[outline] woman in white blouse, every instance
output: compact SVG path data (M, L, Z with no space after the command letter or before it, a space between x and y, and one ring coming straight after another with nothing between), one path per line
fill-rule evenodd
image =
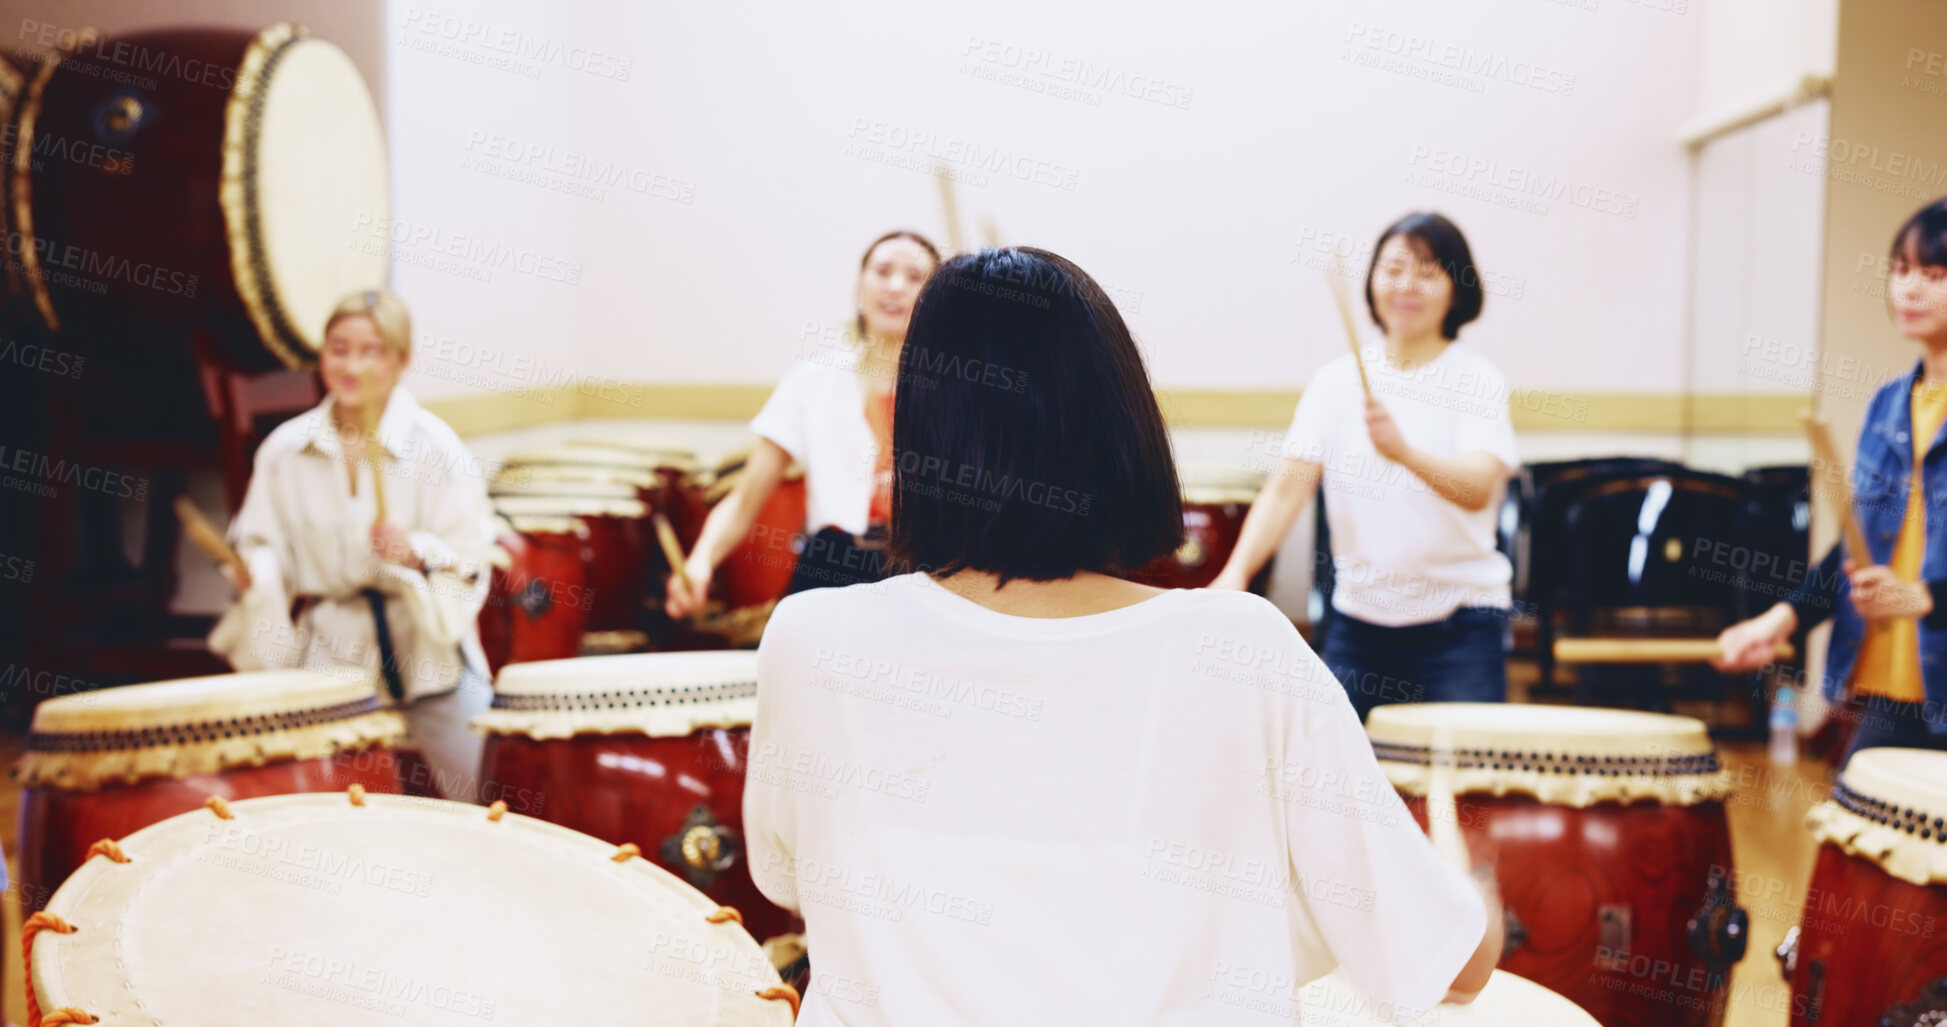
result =
M794 461L804 469L807 492L805 539L787 593L877 579L884 574L883 537L890 510L891 461L890 420L901 355L915 298L941 260L935 245L917 233L900 229L875 239L862 258L856 296L857 314L849 344L804 352L750 425L758 438L735 489L714 507L684 565L687 584L673 575L668 584L666 612L679 619L702 607L716 568L744 541L763 506ZM925 387L933 385L935 375L906 379Z
M1484 289L1461 230L1441 215L1416 212L1381 233L1368 273L1364 297L1373 320L1385 333L1383 346L1365 347L1360 355L1372 394L1367 396L1352 354L1342 354L1323 365L1304 390L1283 445L1283 457L1252 506L1237 546L1213 587L1244 589L1310 503L1322 477L1335 574L1333 612L1320 653L1361 714L1388 702L1506 700L1505 652L1511 596L1511 564L1496 548L1497 513L1509 474L1517 465L1506 378L1484 356L1456 338L1481 313Z
M1464 873L1441 860L1387 781L1344 694L1276 607L1246 592L1157 589L1117 578L1180 545L1182 518L1169 440L1140 355L1116 308L1087 273L1051 252L1024 248L983 251L947 262L917 301L903 370L926 358L982 368L982 374L942 376L938 390L901 390L892 427L897 459L889 555L909 575L793 596L779 604L762 641L743 820L754 881L773 902L802 911L813 972L799 1027L935 1024L1162 1024L1182 1027L1291 1021L1300 986L1339 967L1379 1008L1407 1013L1479 992L1499 955L1501 914Z
M210 646L240 670L291 667L350 670L369 675L403 707L414 735L446 794L466 797L478 766L479 743L466 728L467 717L484 709L492 697L475 624L488 584L486 557L491 541L483 469L448 425L418 405L400 380L411 358L410 319L403 302L387 291L373 290L347 296L329 317L319 365L327 396L319 406L277 427L259 447L244 502L231 527L232 540L248 571L238 599L211 635Z

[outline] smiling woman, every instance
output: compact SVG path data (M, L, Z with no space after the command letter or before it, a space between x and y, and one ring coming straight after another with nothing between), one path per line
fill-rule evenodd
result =
M1479 317L1484 303L1481 275L1461 230L1440 214L1415 212L1380 233L1363 292L1372 322L1385 333L1384 346L1363 346L1322 366L1305 390L1285 442L1283 464L1260 492L1218 586L1242 589L1287 533L1321 481L1337 579L1322 655L1361 713L1388 702L1424 700L1504 701L1506 694L1505 650L1512 577L1510 563L1496 548L1496 508L1508 476L1517 465L1506 378L1483 356L1457 339L1462 327Z
M793 462L804 469L807 491L805 538L787 594L878 579L885 574L884 535L892 508L893 449L891 435L893 401L902 377L901 358L914 303L941 259L935 245L914 231L895 230L872 241L861 260L851 337L841 348L806 356L782 381L750 426L758 438L735 489L713 509L682 569L668 582L666 613L679 619L703 608L717 567L744 541L764 504ZM905 373L905 384L924 390L938 386L937 377Z

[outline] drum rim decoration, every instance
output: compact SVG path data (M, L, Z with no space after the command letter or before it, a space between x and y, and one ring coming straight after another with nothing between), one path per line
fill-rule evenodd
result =
M120 890L104 878L141 868L144 855L164 851L177 860L217 842L205 820L233 822L240 831L256 816L255 831L270 831L280 822L306 824L331 808L372 810L379 815L416 811L445 832L455 829L504 830L538 833L545 848L573 856L583 851L594 865L615 864L614 873L646 875L702 922L729 932L720 940L746 958L740 964L755 969L753 1022L781 1019L787 1025L798 1010L798 994L779 980L763 950L744 928L737 910L719 906L629 845L618 847L581 832L537 818L508 813L504 802L485 807L456 801L366 793L355 785L349 792L306 793L258 797L226 803L214 798L202 808L164 819L116 841L104 840L52 896L44 913L24 931L30 1013L86 1001L67 992L75 975L67 964L58 962L55 946L92 945L103 952L100 958L121 961L121 937L102 938L85 928L105 922L124 922L132 906L136 891ZM92 916L86 915L88 900L98 898L108 908ZM360 814L339 813L334 816L349 822ZM104 982L99 989L106 996L112 987ZM97 883L107 884L105 892L96 892Z
M1947 754L1926 750L1886 747L1864 749L1854 753L1836 780L1830 798L1807 812L1806 824L1818 843L1833 845L1845 854L1869 860L1893 877L1920 886L1947 884L1947 794L1926 794L1897 766L1884 766L1917 759L1947 765Z
M178 679L125 687L144 690L140 697L167 697L170 686L234 685L230 688L210 688L174 717L165 703L148 707L101 702L108 692L53 698L39 705L14 777L24 787L85 791L154 778L179 778L278 761L323 758L338 752L401 743L408 733L403 716L382 704L374 684L308 671L284 670ZM219 698L250 700L240 707L225 711L210 701ZM288 688L273 696L269 687L282 681Z
M510 664L502 669L490 709L471 719L472 730L481 735L521 735L541 741L583 734L639 733L655 737L681 737L706 728L749 728L755 712L757 689L755 652L731 650L593 656ZM629 679L652 675L645 668L661 663L686 680L645 685ZM589 680L597 675L614 678L613 686Z
M1419 703L1375 707L1366 724L1371 744L1390 782L1405 794L1424 797L1431 787L1435 764L1452 768L1454 794L1528 795L1544 802L1582 808L1601 802L1654 801L1672 805L1692 805L1727 798L1733 791L1731 775L1723 769L1701 721L1675 715L1576 707L1538 707L1475 703ZM1582 738L1555 725L1546 741L1516 748L1519 743L1485 736L1511 736L1510 719L1541 717L1533 712L1559 710L1593 724L1591 713L1615 714L1615 724L1666 730L1600 732L1584 730ZM1443 710L1469 715L1492 714L1492 724L1450 724L1454 742L1449 758L1436 760L1432 715ZM1576 752L1578 741L1590 751Z
M263 342L278 360L293 369L308 366L318 347L305 341L280 303L269 271L256 173L266 90L277 66L293 47L309 38L304 27L284 21L260 32L245 48L225 110L222 160L218 201L224 217L231 270L239 298Z
M19 275L48 329L59 330L60 322L38 258L33 211L33 144L46 86L64 59L76 48L90 44L100 36L94 28L83 28L77 32L71 46L58 46L45 56L29 81L15 119L16 129L11 174L13 217L11 231L19 242Z

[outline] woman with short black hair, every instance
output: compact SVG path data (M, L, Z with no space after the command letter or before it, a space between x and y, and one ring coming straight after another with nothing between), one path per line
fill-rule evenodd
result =
M1250 1015L1216 980L1239 966L1297 984L1341 966L1372 1000L1410 1012L1479 992L1500 952L1500 909L1438 857L1382 773L1350 704L1286 618L1261 597L1218 590L1159 590L1119 578L1178 545L1182 519L1168 437L1137 347L1115 307L1087 273L1053 253L1019 247L951 259L928 282L915 309L904 363L921 353L961 368L929 392L896 401L891 554L913 571L882 582L808 592L780 602L764 636L743 815L747 855L757 886L776 903L802 912L816 980L840 983L807 996L799 1024L1228 1023Z
M1283 457L1254 502L1232 555L1212 587L1241 589L1275 551L1322 483L1336 579L1322 656L1362 717L1375 706L1402 701L1505 701L1505 652L1511 597L1511 564L1496 548L1497 511L1509 476L1518 465L1505 376L1484 356L1457 339L1462 327L1478 317L1484 304L1481 277L1461 230L1437 213L1414 213L1386 228L1375 245L1363 292L1371 319L1385 334L1384 345L1341 355L1322 365L1304 390L1283 445Z

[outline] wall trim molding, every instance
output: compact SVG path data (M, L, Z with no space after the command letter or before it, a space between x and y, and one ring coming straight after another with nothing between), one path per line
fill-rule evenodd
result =
M1515 429L1530 433L1704 434L1797 435L1801 433L1800 412L1810 407L1810 397L1789 393L1621 393L1515 389L1509 398ZM422 404L466 437L589 418L616 419L747 420L754 417L773 388L767 385L681 385L640 383L590 392L567 386L504 393L490 392L422 400ZM1294 390L1158 389L1158 402L1172 427L1224 427L1283 430L1301 393Z

